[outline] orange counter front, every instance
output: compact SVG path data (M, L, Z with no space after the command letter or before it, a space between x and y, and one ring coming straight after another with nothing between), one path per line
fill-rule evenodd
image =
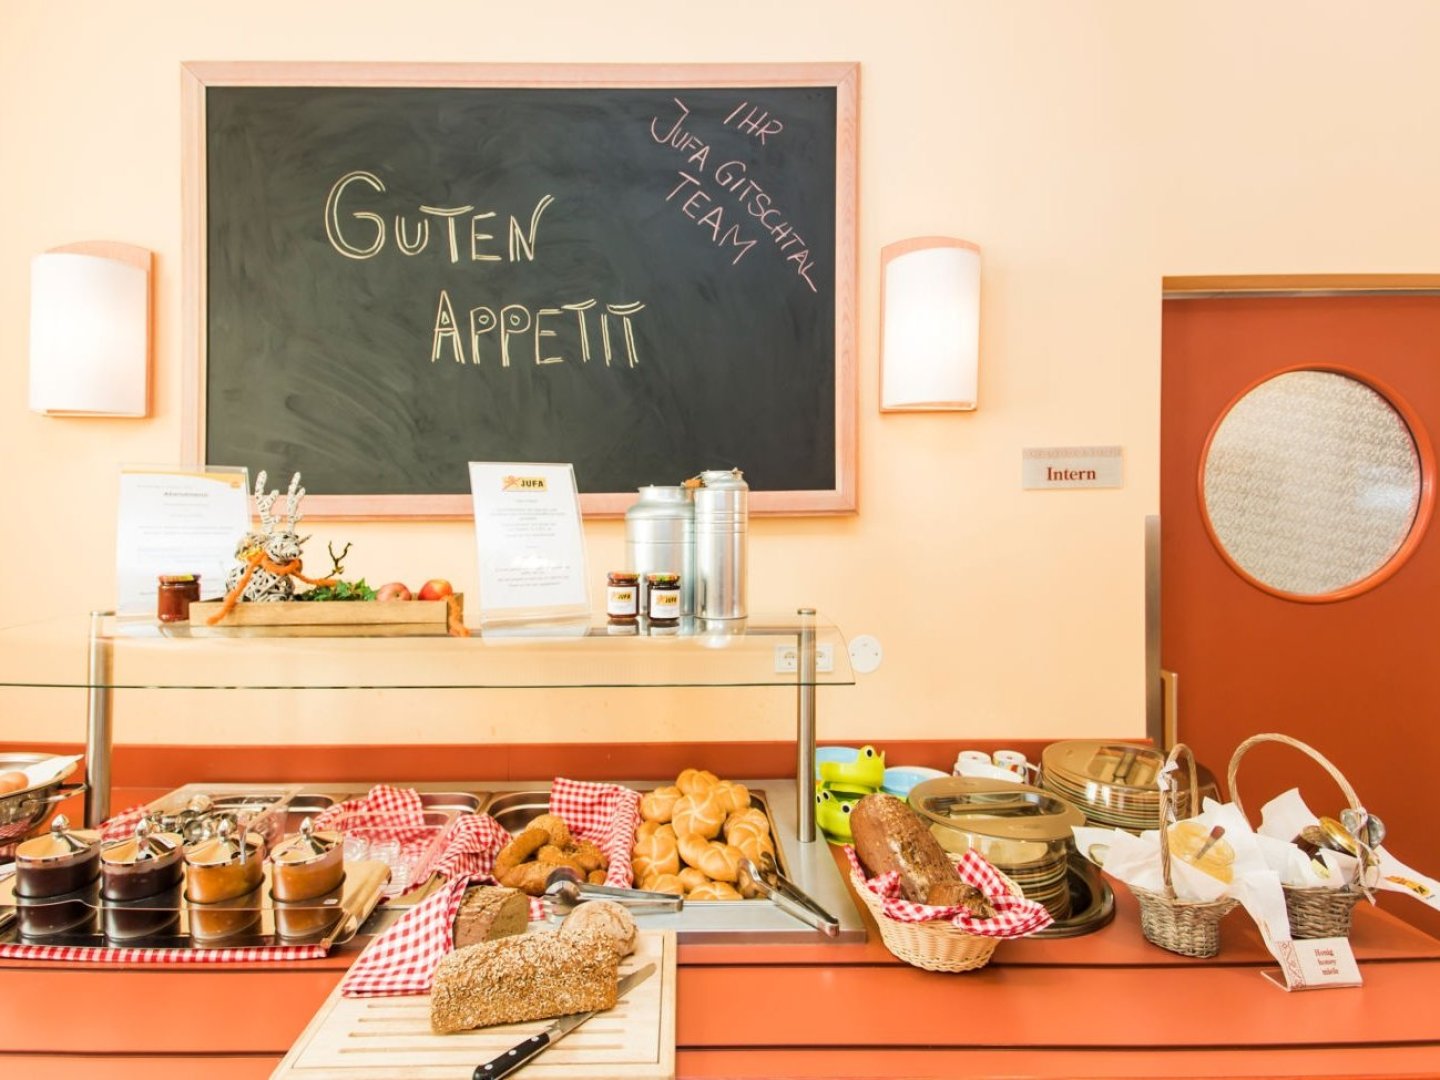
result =
M1226 919L1219 958L1195 962L1158 949L1141 939L1135 901L1120 888L1115 922L1086 938L1003 942L987 969L959 975L932 974L903 965L886 952L867 916L870 941L857 945L683 946L679 949L677 1057L678 1075L699 1077L1208 1076L1239 1077L1440 1076L1440 942L1380 910L1357 909L1352 939L1366 984L1362 988L1287 994L1260 975L1273 966L1243 911ZM237 1079L268 1076L359 950L356 942L322 961L178 970L0 961L0 1067L12 1075ZM161 793L159 788L117 790L115 806L133 805Z

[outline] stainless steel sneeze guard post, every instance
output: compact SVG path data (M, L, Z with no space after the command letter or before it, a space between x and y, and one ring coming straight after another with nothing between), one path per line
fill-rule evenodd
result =
M800 608L797 612L802 622L798 636L797 691L797 763L796 781L797 813L797 838L801 844L813 843L816 839L815 808L816 692L817 657L814 618L817 612L812 608Z
M113 699L112 679L113 641L104 631L104 622L113 612L97 611L91 613L87 662L87 729L85 762L86 790L84 809L84 823L87 828L97 828L109 816L111 792L112 715Z

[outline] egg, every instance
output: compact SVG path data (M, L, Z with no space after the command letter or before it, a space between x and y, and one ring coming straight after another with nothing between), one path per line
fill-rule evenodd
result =
M24 772L16 771L0 772L0 794L5 794L22 790L30 786L29 779Z

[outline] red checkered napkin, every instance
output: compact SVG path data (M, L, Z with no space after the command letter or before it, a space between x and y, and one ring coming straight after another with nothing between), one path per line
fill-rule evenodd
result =
M633 883L632 853L640 817L638 792L618 785L577 781L556 777L551 788L550 811L564 820L575 836L596 843L609 859L606 885L629 888Z
M328 949L321 945L267 946L204 949L192 948L154 949L63 946L46 946L14 943L0 945L0 959L57 960L98 963L194 965L265 962L284 962L322 958Z
M352 966L341 988L346 997L428 993L436 966L453 948L453 924L466 887L476 878L494 882L490 874L496 855L511 836L491 817L482 814L457 816L433 870L449 878L448 884L402 917L371 944ZM617 785L597 784L557 778L552 785L550 811L565 820L577 837L597 843L611 861L607 883L628 886L633 878L630 856L639 815L639 794ZM545 918L545 907L537 897L530 902L532 920ZM385 788L384 798L408 803L405 792Z
M868 878L853 847L847 845L844 850L854 872L871 892L883 900L882 908L887 917L903 922L925 922L945 919L962 931L976 936L1002 938L1022 937L1045 928L1054 920L1043 904L1012 894L1006 883L988 861L973 851L965 852L957 866L961 879L981 890L996 910L996 915L988 919L977 919L960 906L939 907L913 903L902 898L898 871L892 871L872 879Z
M103 822L100 828L102 841L107 842L131 838L134 834L135 827L148 810L144 805L130 808L115 815Z

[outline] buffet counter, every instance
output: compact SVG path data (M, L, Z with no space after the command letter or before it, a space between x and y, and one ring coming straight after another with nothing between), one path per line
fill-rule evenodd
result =
M1143 941L1134 899L1120 886L1114 923L1084 938L1003 942L988 968L961 975L930 974L899 963L884 949L867 914L847 898L869 935L865 942L680 944L676 1064L680 1076L1308 1076L1440 1076L1440 1015L1430 1004L1440 984L1440 943L1379 909L1357 909L1352 939L1366 984L1362 988L1287 994L1261 976L1273 964L1243 913L1225 921L1221 954L1211 961L1186 960ZM47 962L0 962L7 1008L0 1012L0 1065L91 1077L262 1077L269 1074L364 945L359 938L323 959L289 964L232 964L221 969L163 969ZM115 806L137 805L170 788L117 788Z

